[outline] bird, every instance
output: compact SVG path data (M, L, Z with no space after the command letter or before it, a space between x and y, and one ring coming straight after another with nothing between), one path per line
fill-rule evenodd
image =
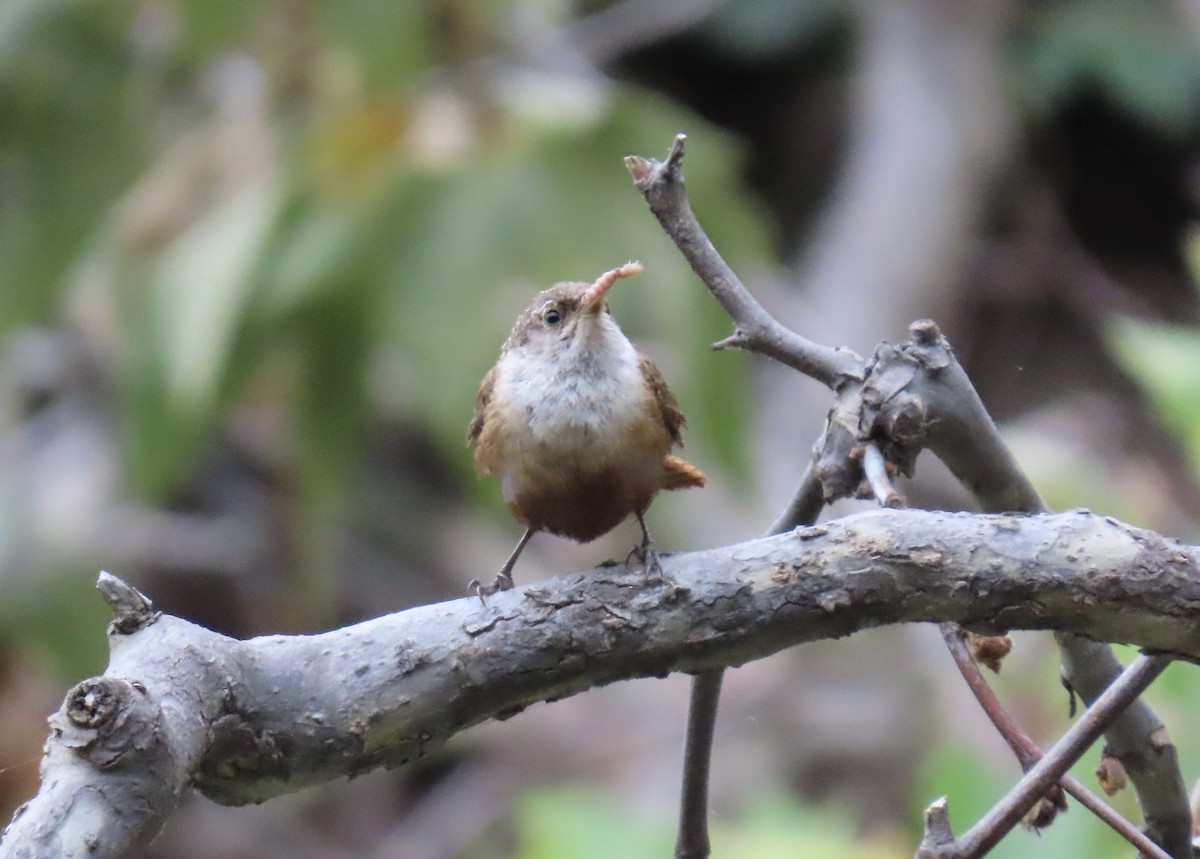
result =
M631 343L605 305L605 297L615 283L643 272L640 262L630 262L605 272L592 282L560 282L541 292L517 319L495 363L482 380L467 435L478 473L498 478L507 508L526 530L490 585L470 584L479 596L513 588L512 569L533 534L544 531L585 544L608 532L632 514L642 530L642 540L625 561L639 555L648 577L662 570L643 516L658 492L704 486L707 478L700 469L670 452L681 445L685 417L658 367Z

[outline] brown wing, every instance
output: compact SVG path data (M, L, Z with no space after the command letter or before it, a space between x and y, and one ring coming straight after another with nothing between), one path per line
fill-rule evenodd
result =
M468 428L467 437L468 444L473 445L477 444L484 425L486 414L490 405L496 377L496 366L494 365L483 378L476 397L476 406L474 414Z
M676 399L656 365L643 354L639 353L640 369L661 415L663 423L671 438L673 445L682 446L681 428L685 425L685 419L678 406Z

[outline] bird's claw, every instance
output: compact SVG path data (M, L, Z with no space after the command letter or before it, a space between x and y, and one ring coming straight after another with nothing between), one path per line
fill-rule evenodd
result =
M501 591L512 589L514 585L511 575L507 570L502 570L496 574L492 583L485 587L478 578L471 580L468 584L468 592L476 595L485 606L487 597Z
M643 567L646 584L660 582L665 578L658 553L652 541L647 540L633 547L627 556L625 562L626 569L630 567L632 561L637 560Z

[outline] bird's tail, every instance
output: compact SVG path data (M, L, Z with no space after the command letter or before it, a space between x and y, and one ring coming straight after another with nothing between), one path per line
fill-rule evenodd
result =
M663 461L664 474L663 489L672 490L706 486L706 477L701 470L681 458L668 454Z

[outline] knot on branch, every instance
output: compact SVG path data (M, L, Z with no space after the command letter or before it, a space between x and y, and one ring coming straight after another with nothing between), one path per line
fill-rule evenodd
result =
M70 690L59 713L50 718L55 733L66 747L101 769L110 769L120 764L130 764L135 761L141 766L145 765L145 752L160 745L159 733L160 711L150 700L143 685L114 677L94 677L83 681Z
M75 727L100 730L111 722L125 705L127 697L128 684L101 677L88 679L76 685L68 694L65 701L65 710L68 718Z
M941 331L936 322L930 319L921 319L910 323L909 332L914 343L922 345L938 345L943 343Z
M1100 761L1094 773L1098 783L1106 795L1112 796L1124 789L1128 782L1128 777L1124 767L1107 746L1102 751Z
M910 326L911 339L896 345L884 341L877 349L860 381L852 380L836 389L837 399L827 418L825 430L817 446L815 468L827 501L848 497L872 497L860 453L865 446L875 445L882 454L889 477L897 473L909 477L913 475L917 458L928 442L942 371L951 366L955 359L938 326L930 320L919 320Z
M103 570L98 577L97 587L113 612L114 618L108 629L109 635L130 635L154 623L162 613L154 609L152 601L138 590L121 579Z

